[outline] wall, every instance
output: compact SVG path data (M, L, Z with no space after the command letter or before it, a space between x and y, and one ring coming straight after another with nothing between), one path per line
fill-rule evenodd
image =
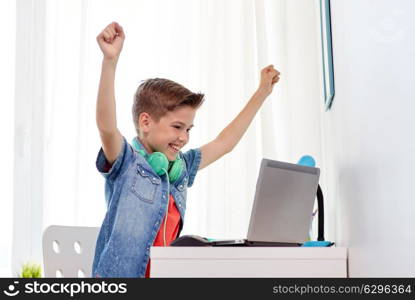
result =
M381 276L415 276L415 261L413 257L413 249L415 245L414 220L415 205L411 179L415 162L414 158L415 142L413 138L413 112L415 108L413 87L415 83L414 68L415 43L414 38L415 20L410 16L415 9L415 1L354 0L352 1L332 1L333 42L336 94L332 111L323 114L326 137L324 148L328 151L327 171L330 175L330 184L335 187L331 192L330 198L334 201L337 212L336 236L339 243L349 247L349 272L352 277Z
M286 3L286 34L287 70L282 78L288 86L286 90L288 101L281 106L285 115L282 122L289 134L279 141L286 145L279 158L294 161L303 154L308 153L314 156L321 171L321 184L325 195L326 239L335 241L337 245L349 247L349 276L354 277L415 277L415 263L412 250L415 246L414 219L415 205L413 199L411 176L415 163L413 155L415 147L412 131L415 107L413 87L415 83L414 68L415 42L413 38L415 23L409 13L415 11L415 1L362 0L332 1L332 23L335 81L336 93L331 111L326 112L323 105L321 55L319 16L319 1L298 1Z

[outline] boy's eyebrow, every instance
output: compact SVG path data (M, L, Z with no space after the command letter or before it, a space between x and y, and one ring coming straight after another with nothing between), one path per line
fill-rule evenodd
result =
M175 121L171 123L177 123L181 125L186 126L186 124L180 121ZM189 127L192 128L190 127L194 127L194 126L192 123Z

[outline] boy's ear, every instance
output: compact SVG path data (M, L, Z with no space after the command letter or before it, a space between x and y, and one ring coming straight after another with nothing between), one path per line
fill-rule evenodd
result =
M150 129L153 121L152 121L151 117L148 113L144 112L140 114L139 119L139 126L141 131L144 132L148 132Z

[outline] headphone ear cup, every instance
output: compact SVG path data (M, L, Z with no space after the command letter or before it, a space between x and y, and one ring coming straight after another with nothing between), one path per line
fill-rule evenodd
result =
M159 175L163 175L166 171L168 168L169 163L167 158L163 153L159 152L155 152L150 155L149 156L147 160L150 165L154 171L155 172Z
M159 152L154 152L150 155L145 152L140 146L136 137L132 141L132 145L134 149L140 153L146 160L156 174L162 175L168 172L169 181L173 183L178 180L183 171L184 165L183 160L179 158L174 161L170 163L167 158L163 153ZM171 168L169 165L172 163Z
M173 183L174 182L179 179L180 175L182 174L183 168L183 163L182 159L177 159L173 164L170 169L169 174L169 181Z

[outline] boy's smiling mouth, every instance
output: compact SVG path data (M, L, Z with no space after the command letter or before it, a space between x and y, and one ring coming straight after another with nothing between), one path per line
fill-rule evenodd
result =
M171 143L169 145L169 149L174 152L177 153L175 152L179 152L180 148L179 146Z

